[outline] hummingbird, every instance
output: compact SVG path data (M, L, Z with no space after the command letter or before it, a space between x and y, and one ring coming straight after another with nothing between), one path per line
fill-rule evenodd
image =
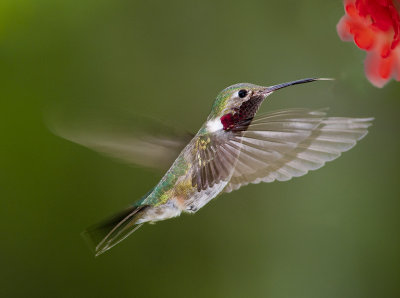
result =
M326 109L313 110L300 108L282 110L256 115L263 101L276 91L289 86L328 79L318 78L307 78L265 87L247 83L240 83L227 87L218 94L213 104L208 118L195 135L185 136L186 141L165 138L160 136L137 140L125 135L118 140L112 132L113 141L100 137L90 137L80 134L70 134L56 128L52 130L58 135L85 146L131 163L156 167L170 160L172 164L156 186L140 199L115 216L87 229L82 235L93 245L96 257L122 241L145 223L152 223L176 217L183 213L193 214L219 195L231 192L251 183L256 184L262 182L285 181L304 175L309 171L319 169L327 162L335 159L355 145L357 141L365 136L374 118L326 117Z

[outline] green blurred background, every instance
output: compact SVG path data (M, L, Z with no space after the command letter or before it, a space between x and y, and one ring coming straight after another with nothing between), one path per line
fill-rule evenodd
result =
M0 297L336 297L400 297L400 195L399 184L400 138L400 83L392 82L382 89L374 88L365 78L363 68L364 53L351 43L342 43L334 27L344 12L342 1L181 1L83 0L79 1L21 0L1 0L0 5L0 108L1 112L0 183L1 208ZM44 123L44 112L47 106L60 103L108 105L162 119L170 119L195 132L206 118L216 94L226 86L242 81L267 85L312 76L336 77L336 82L320 82L286 89L275 94L262 106L262 111L291 107L317 108L330 107L330 115L363 117L374 116L376 120L368 136L353 149L318 171L284 183L251 185L213 201L194 216L183 215L179 218L144 227L112 250L95 259L80 237L80 232L89 225L117 211L143 195L157 183L161 174L123 165L51 134Z

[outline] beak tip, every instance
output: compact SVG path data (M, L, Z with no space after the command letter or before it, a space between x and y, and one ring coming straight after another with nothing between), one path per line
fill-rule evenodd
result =
M332 81L337 79L334 78L315 78L315 80L320 81Z

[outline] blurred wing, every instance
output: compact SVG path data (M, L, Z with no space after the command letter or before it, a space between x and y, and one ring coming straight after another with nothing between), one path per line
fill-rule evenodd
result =
M280 111L265 115L261 115L253 120L247 130L234 136L230 141L231 146L241 151L230 181L223 191L230 192L250 183L271 182L276 180L283 181L306 174L310 170L315 170L323 166L325 162L333 160L340 156L342 152L349 150L363 137L367 134L367 129L371 124L373 118L345 118L325 117L324 109L315 111L302 109L293 109L284 111Z
M164 170L170 166L188 142L192 139L193 135L187 132L178 131L170 126L157 120L135 115L136 116L128 115L126 112L106 110L95 106L93 109L81 108L78 113L73 113L69 115L57 113L53 113L47 118L47 123L51 131L58 136L119 160L126 163L157 169Z

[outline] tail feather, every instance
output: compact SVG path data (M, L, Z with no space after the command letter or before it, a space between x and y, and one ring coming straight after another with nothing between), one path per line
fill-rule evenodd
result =
M144 205L139 207L135 206L131 207L112 217L104 221L85 230L82 234L84 238L93 249L96 256L100 255L123 240L139 228L143 224L136 224L136 223L148 206Z

